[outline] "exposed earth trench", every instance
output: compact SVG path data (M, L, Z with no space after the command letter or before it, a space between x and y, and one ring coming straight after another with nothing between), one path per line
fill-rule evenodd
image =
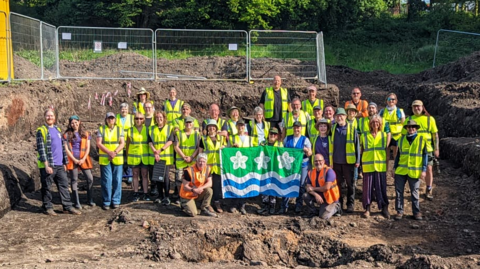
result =
M328 86L322 86L318 94L327 104L342 105L348 100L352 87L361 87L364 98L384 107L386 93L393 92L399 96L399 107L405 108L407 115L411 114L410 105L413 100L422 99L429 113L436 117L441 139L441 174L435 173L433 202L420 198L424 221L413 221L407 186L405 203L407 218L400 221L388 220L375 212L369 219L360 218L363 210L361 203L362 181L357 182L355 212L325 221L318 218L305 219L292 213L286 216L261 216L255 213L261 204L259 199L250 199L247 205L247 216L224 213L217 218L198 216L194 218L186 217L177 205L163 206L149 202L130 203L133 192L130 186L123 185L122 205L119 209L104 211L99 207L84 207L82 216L62 214L53 218L42 214L39 173L36 167L35 130L43 121L43 110L52 105L58 114L58 125L65 130L69 115L78 114L88 130L93 131L101 124L106 111L116 111L121 102L133 103L133 94L142 86L150 91L157 108L166 97L169 87L176 86L179 98L192 104L193 116L202 119L207 116L208 105L213 102L219 103L224 116L227 109L233 105L239 106L244 117L250 116L268 82L178 81L132 81L132 98L127 93L125 80L76 80L16 82L0 86L0 209L0 266L7 268L142 268L149 267L172 268L236 268L245 267L286 268L319 267L352 268L480 268L480 194L480 108L480 71L478 67L480 57L477 53L453 63L414 75L393 75L379 71L365 73L339 66L327 66ZM286 76L283 85L302 98L306 98L306 86L315 82L302 80L293 76ZM100 204L100 182L94 134L91 150L95 165L94 174L95 201ZM94 95L118 91L111 105L101 105ZM389 213L395 214L393 178L388 178ZM24 63L16 72L37 72L34 66ZM81 176L80 184L82 201L86 198L85 182ZM61 210L58 194L54 194L55 210ZM180 60L174 67L180 70L185 67ZM100 60L87 66L99 68ZM91 97L91 109L86 108ZM199 57L197 66L204 64ZM374 202L373 212L378 211Z

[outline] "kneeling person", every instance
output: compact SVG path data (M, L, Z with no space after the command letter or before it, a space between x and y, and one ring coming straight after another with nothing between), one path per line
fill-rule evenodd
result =
M336 175L333 169L325 165L325 160L322 154L316 154L314 157L314 162L315 168L309 171L306 181L306 193L302 196L305 202L310 211L308 217L312 217L316 215L316 210L314 204L315 202L320 205L318 217L319 216L323 219L327 220L333 216L340 208L339 197L340 197L336 179Z
M211 168L207 164L207 154L201 153L197 156L197 160L195 165L186 168L184 172L184 176L180 190L181 204L187 214L192 217L196 216L198 212L196 204L196 200L200 201L202 202L201 207L202 213L207 216L217 217L210 205L211 200L213 196L212 183Z

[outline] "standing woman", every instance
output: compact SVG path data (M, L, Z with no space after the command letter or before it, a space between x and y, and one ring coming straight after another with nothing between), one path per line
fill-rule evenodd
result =
M324 158L325 165L332 167L333 161L332 162L333 151L333 147L331 135L331 126L330 122L326 119L321 119L316 123L316 127L318 135L313 138L312 153L312 167L314 164L314 156L317 154L321 154Z
M391 135L391 140L388 146L387 155L387 171L388 171L390 156L390 149L393 153L393 159L397 159L396 158L398 147L398 140L402 134L403 124L405 120L405 115L403 109L397 107L396 105L398 101L396 94L392 93L388 93L386 101L387 101L387 106L380 110L379 114L385 121L389 123Z
M270 126L270 122L265 121L263 111L264 110L260 107L255 107L254 112L254 120L249 122L249 135L254 138L254 143L255 145L259 145L263 142L267 140L269 133Z
M173 130L173 126L167 123L167 115L165 111L157 111L155 114L155 124L149 128L149 135L148 140L150 149L149 154L149 165L153 167L155 163L163 160L166 162L164 182L156 181L157 188L159 192L159 196L155 201L155 203L161 203L164 205L170 205L169 193L170 189L170 185L169 172L170 168L174 163L174 157L173 144L175 141L175 136ZM150 175L150 180L152 181L153 171Z
M67 131L65 132L63 136L67 143L65 143L65 149L69 161L67 165L67 169L69 172L71 180L72 197L74 207L81 210L81 205L78 192L78 172L80 168L87 180L87 205L94 206L92 190L93 184L93 177L91 171L93 166L89 155L90 149L90 143L91 135L86 131L84 131L81 123L77 115L74 115L69 118L69 123Z
M140 113L144 114L145 116L145 111L144 107L147 102L149 102L152 104L152 108L154 112L153 104L154 106L154 102L150 100L150 93L145 90L146 89L142 87L140 91L137 94L137 101L133 103L133 114Z
M208 158L207 164L211 166L213 195L214 205L215 210L219 213L223 212L220 201L222 198L222 186L221 179L220 156L220 150L225 147L225 138L219 135L218 132L217 122L211 119L206 123L207 131L207 135L202 137L200 145L199 153L206 153Z
M148 194L148 176L149 154L148 136L147 127L143 124L145 119L144 115L141 113L136 113L134 118L135 122L133 127L129 129L127 137L126 147L127 151L127 161L128 165L132 166L133 176L133 182L134 196L132 200L134 202L139 201L140 197L138 192L139 186L139 173L141 173L142 178L143 200L150 201Z
M363 213L363 217L368 218L370 215L370 206L372 202L376 200L378 204L378 208L382 210L382 214L387 220L390 216L388 210L388 201L386 185L387 159L386 154L387 146L390 142L390 137L387 133L383 131L382 119L379 115L375 115L370 118L369 127L370 131L361 135L360 140L362 155L362 163L364 175L363 180L363 194L362 201L365 212Z
M121 202L122 186L122 171L124 160L123 156L124 140L124 134L123 129L115 124L116 121L114 112L107 112L105 120L105 125L99 128L97 138L97 145L99 149L99 161L101 173L101 185L103 201L102 209L106 210L111 206L117 209Z

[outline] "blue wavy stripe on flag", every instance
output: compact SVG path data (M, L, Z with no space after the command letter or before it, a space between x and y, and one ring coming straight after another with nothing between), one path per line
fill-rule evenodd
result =
M300 180L302 174L298 173L294 173L288 176L284 176L280 175L277 172L271 171L262 174L260 174L256 172L250 172L245 175L246 176L239 177L232 173L225 173L221 175L222 180L229 179L234 181L238 183L242 183L247 181L253 178L264 180L270 178L274 178L281 184L287 184L293 180Z
M259 195L259 194L272 195L279 197L297 197L299 193L299 182L297 179L297 184L284 189L279 188L276 184L267 184L260 186L260 184L251 184L242 186L240 185L236 185L242 187L241 189L237 188L233 185L224 184L223 188L224 198L242 198L253 197Z
M251 178L247 180L244 182L240 183L232 179L227 178L223 180L223 186L227 186L229 185L234 187L237 189L241 190L246 188L251 185L258 185L262 187L270 185L274 185L281 189L287 189L293 186L297 186L298 187L300 183L300 179L293 179L285 183L282 182L276 178L272 177L271 177L260 180L257 178Z

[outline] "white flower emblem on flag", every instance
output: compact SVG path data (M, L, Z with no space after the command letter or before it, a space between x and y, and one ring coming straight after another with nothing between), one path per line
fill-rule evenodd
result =
M261 155L253 160L257 163L257 169L259 169L260 171L261 168L266 169L268 168L268 162L270 162L271 158L265 155L263 151L261 151L260 154Z
M245 169L246 169L246 163L248 159L248 157L247 156L243 156L241 152L239 151L237 151L235 156L231 157L230 156L230 161L232 161L233 165L233 169L236 170L240 168Z
M294 162L295 158L290 156L288 152L284 152L283 155L277 156L277 157L279 164L279 168L281 169L285 168L288 170L289 170L293 167L292 166L291 164Z

